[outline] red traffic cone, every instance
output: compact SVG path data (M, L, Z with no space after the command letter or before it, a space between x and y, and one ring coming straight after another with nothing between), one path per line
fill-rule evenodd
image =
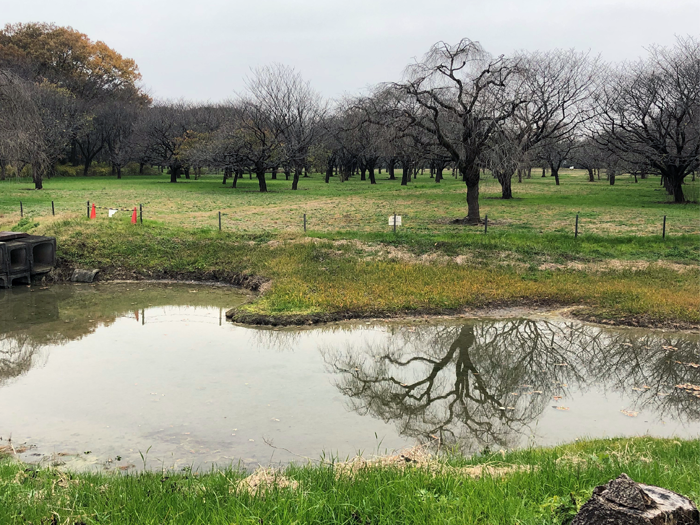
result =
M90 215L90 219L95 219L96 217L96 207L93 203Z
M133 224L137 224L137 209L138 208L134 207L132 215L131 222Z

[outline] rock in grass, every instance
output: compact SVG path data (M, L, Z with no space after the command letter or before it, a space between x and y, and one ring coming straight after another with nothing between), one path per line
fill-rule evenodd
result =
M71 282L88 283L92 283L96 275L99 271L98 269L86 270L78 269L74 269L70 279Z
M663 488L637 483L624 474L602 486L595 487L591 498L581 509L570 525L691 525L700 524L699 512L694 503L686 497Z

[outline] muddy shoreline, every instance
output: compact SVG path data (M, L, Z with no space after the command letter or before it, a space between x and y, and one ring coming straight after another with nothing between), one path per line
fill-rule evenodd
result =
M225 312L227 320L237 324L253 326L285 327L317 325L344 321L363 320L395 320L424 318L435 319L445 318L454 319L511 315L520 315L558 311L563 316L582 321L607 326L621 326L656 329L678 330L695 332L700 331L700 324L678 321L662 321L644 316L609 318L598 315L590 305L571 304L542 300L520 300L516 301L493 302L475 307L466 306L454 309L440 308L423 308L407 310L341 311L306 314L280 314L274 315L253 313L236 307ZM96 275L95 282L139 281L192 283L193 284L235 286L251 292L257 297L269 286L270 280L259 276L222 270L193 272L153 271L138 272L124 270L120 268L104 268ZM70 283L70 277L75 267L64 265L60 265L38 282L45 284L57 284Z

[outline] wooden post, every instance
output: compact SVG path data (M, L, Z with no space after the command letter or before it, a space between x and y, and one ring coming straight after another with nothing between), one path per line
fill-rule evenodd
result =
M662 239L665 239L666 231L666 215L664 215L663 220L662 237Z
M219 232L220 231L222 230L221 217L221 213L219 210L218 215Z
M487 233L488 221L488 216L486 213L484 223L484 231L485 235Z
M307 228L307 217L305 213L303 216L303 223L304 231L306 234Z
M23 208L22 201L20 201L20 212L22 218L23 216Z
M87 216L89 219L90 215L90 201L87 201Z
M396 234L396 230L397 226L396 224L397 220L397 216L395 212L394 214L394 218L393 225L394 234Z
M142 204L139 204L139 210L140 224L144 223L143 222Z
M51 202L52 206L52 215L56 216L55 215L55 212L54 201Z
M578 234L578 227L579 219L579 215L577 212L576 216L575 229L575 238L577 238Z

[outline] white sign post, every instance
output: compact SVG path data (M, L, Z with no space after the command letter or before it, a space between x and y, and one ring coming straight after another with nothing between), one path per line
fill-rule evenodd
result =
M389 226L393 226L394 232L396 232L396 227L402 225L402 217L397 215L393 215L389 216Z

